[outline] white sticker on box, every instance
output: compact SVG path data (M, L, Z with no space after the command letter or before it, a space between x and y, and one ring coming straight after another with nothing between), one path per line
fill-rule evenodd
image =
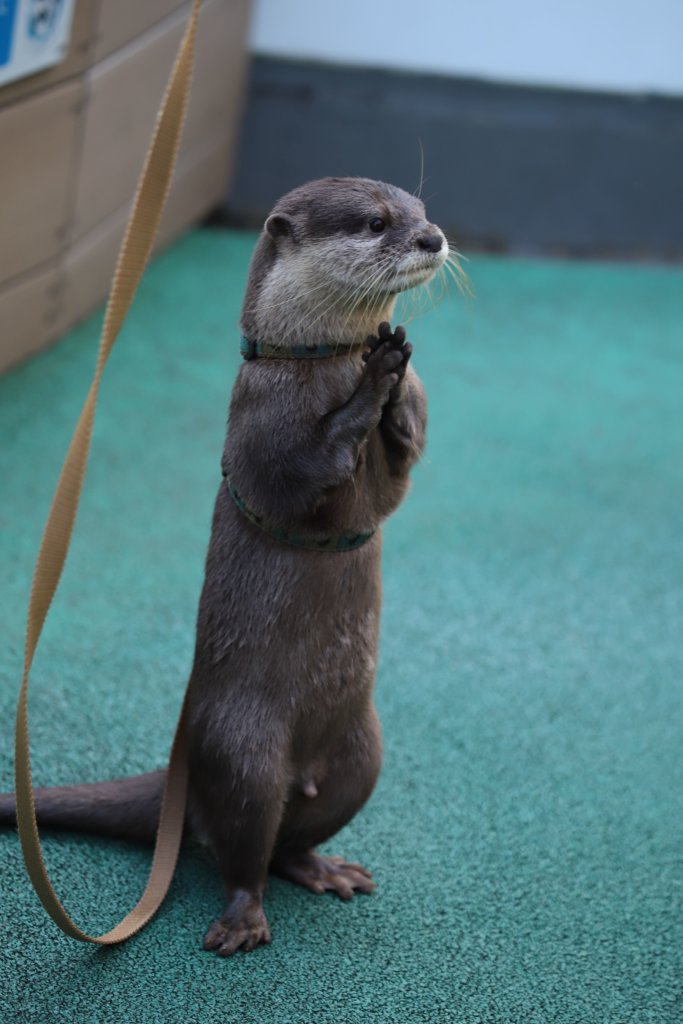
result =
M68 50L73 12L74 0L0 0L0 85L35 73L47 67L57 64L64 59Z

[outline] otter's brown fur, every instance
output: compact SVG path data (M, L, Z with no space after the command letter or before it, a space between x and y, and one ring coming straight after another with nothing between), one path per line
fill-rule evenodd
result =
M249 507L271 524L302 535L375 533L361 548L342 552L317 551L287 545L247 520L222 484L217 496L197 624L196 652L188 690L190 765L188 828L209 840L226 888L227 907L205 936L205 946L225 955L271 940L262 900L269 869L318 892L329 889L348 899L355 891L370 892L374 884L365 868L315 853L315 846L336 833L365 803L375 784L381 761L380 729L372 698L381 600L381 525L407 492L409 470L423 450L427 406L422 387L409 361L411 350L400 327L392 334L388 325L397 292L426 280L445 259L446 244L440 231L426 221L422 203L398 188L366 179L323 179L295 190L276 203L254 252L241 320L242 331L253 341L335 345L338 354L324 359L253 359L242 365L233 389L222 468ZM132 780L37 792L37 809L41 822L146 840L153 838L163 781L162 771ZM0 800L0 820L10 820L13 806ZM364 358L358 345L370 335Z

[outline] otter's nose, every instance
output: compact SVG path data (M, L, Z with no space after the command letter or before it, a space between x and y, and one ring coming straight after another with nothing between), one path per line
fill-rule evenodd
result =
M433 231L427 231L418 236L417 241L418 248L434 253L440 252L442 246L443 238L441 234Z

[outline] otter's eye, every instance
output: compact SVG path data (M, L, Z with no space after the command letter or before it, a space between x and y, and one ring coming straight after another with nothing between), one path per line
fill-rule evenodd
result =
M381 218L377 217L372 219L369 223L369 229L375 233L380 233L385 230L386 225L385 221Z

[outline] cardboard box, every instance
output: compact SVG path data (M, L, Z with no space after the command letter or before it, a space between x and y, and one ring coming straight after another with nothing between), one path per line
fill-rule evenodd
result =
M27 275L18 283L0 289L0 367L11 366L32 355L58 336L59 329L56 318L59 287L59 271L55 260L46 268Z
M86 74L88 93L82 148L77 174L72 239L80 239L124 204L133 194L167 80L182 34L186 13L183 9L168 25L129 44Z
M184 28L186 11L182 10L119 51L88 74L89 98L74 209L73 239L80 239L124 204L133 194L169 72ZM243 39L246 33L248 4L210 0L202 8L197 43L197 56L187 120L181 146L180 160L198 148L218 142L236 121L242 96L242 83L245 72L245 59L237 54L226 54L226 40Z
M0 208L0 284L48 261L64 247L72 208L74 157L81 115L83 84L77 80L0 109L0 194L3 198Z
M5 85L0 88L0 106L5 106L18 100L39 92L43 92L50 87L74 77L83 71L92 60L92 50L95 39L100 0L77 0L72 21L69 49L66 57L61 63L44 71Z
M169 15L182 9L186 12L187 4L182 0L117 0L100 0L100 5L93 60L97 63L160 23Z
M95 309L108 294L120 245L127 221L130 203L126 205L70 248L63 265L63 276L54 315L57 334L61 334ZM160 227L155 252L159 252L196 222L198 214L219 204L224 196L233 149L231 140L225 140L220 146L186 160L178 167Z
M0 205L0 372L55 340L106 297L131 202L158 109L190 8L189 0L77 0L71 50L63 65L0 89L0 185L7 200ZM251 0L205 0L201 13L193 90L177 170L156 248L162 247L220 203L227 188L246 74L246 38Z

